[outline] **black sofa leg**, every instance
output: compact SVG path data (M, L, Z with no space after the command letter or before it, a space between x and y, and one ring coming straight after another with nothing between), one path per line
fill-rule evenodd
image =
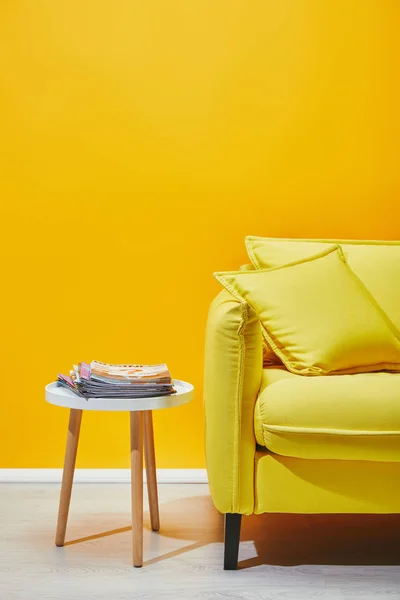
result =
M240 536L242 514L228 513L225 516L225 534L224 557L224 570L236 570L238 561L238 557Z

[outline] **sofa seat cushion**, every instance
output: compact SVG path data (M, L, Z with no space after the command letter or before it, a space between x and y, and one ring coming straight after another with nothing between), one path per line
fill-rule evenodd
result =
M290 373L284 368L273 367L264 369L262 386L255 407L255 436L258 444L279 455L311 459L334 459L400 462L400 374L383 372L309 377Z

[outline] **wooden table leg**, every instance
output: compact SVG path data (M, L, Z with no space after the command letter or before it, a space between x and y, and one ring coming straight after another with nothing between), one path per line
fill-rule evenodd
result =
M57 527L55 542L56 546L64 546L66 531L70 502L77 452L82 415L82 410L78 409L71 409L68 429L66 450L65 457L62 481L58 516Z
M130 416L131 444L131 488L132 510L132 532L133 554L133 565L141 568L143 560L143 411L131 411Z
M154 442L152 410L144 411L144 445L145 461L148 493L151 525L153 531L158 531L160 526L159 517L158 495L157 486L156 468Z

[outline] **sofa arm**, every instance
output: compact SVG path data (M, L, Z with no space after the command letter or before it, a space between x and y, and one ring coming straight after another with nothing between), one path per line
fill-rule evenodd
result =
M212 302L209 312L206 334L204 396L206 427L206 458L210 489L213 501L217 509L223 513L252 514L254 505L254 463L256 444L254 432L254 408L262 377L262 339L259 319L251 307L234 299L228 292L222 291Z

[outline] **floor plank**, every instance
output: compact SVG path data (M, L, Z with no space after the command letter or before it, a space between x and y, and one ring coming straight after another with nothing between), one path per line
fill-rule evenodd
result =
M107 599L214 600L297 600L317 598L325 600L350 599L400 599L400 516L300 515L265 515L245 517L243 521L238 572L222 571L223 519L211 504L207 485L175 485L159 485L161 530L152 533L145 500L144 567L136 570L131 566L130 489L126 484L78 484L74 486L65 548L55 548L54 543L59 486L51 484L0 484L0 598L6 600L62 599L75 600Z

